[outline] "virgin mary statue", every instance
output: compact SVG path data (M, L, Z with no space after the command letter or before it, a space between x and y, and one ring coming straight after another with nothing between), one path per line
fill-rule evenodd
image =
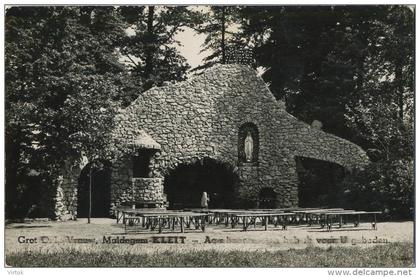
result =
M244 142L244 147L245 157L247 162L251 162L252 161L253 147L253 139L251 134L249 130L248 132Z

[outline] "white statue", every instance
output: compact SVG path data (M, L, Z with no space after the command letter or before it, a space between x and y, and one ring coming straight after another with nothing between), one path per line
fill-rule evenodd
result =
M208 195L207 192L203 192L202 194L201 201L201 207L204 208L208 208L208 203L210 200Z
M252 136L249 130L245 139L244 152L245 150L245 157L247 162L251 162L252 161L253 147L253 141Z

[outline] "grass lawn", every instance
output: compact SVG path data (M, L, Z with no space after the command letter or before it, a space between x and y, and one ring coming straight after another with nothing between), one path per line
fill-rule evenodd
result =
M33 251L6 254L6 264L15 267L411 267L415 265L413 256L414 248L413 243L405 242L399 242L365 248L357 247L333 247L327 248L309 247L305 249L294 249L278 251L228 251L206 250L196 250L189 252L182 252L172 251L147 254L120 253L107 250L93 253L77 250L64 250L52 253L44 253Z

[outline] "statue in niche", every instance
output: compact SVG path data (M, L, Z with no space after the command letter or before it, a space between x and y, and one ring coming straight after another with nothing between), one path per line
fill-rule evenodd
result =
M253 151L253 139L250 131L248 131L244 142L244 146L245 156L246 162L250 162L252 161Z

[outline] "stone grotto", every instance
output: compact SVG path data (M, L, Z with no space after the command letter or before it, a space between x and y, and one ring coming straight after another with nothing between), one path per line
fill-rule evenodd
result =
M365 152L358 146L346 140L322 131L322 123L315 120L312 126L300 121L286 111L284 103L275 99L267 85L254 69L244 65L230 64L215 66L185 81L152 88L142 94L126 108L116 115L116 126L112 131L113 139L110 143L115 153L107 163L107 173L100 175L95 188L97 197L93 195L93 206L102 211L97 214L103 216L116 206L134 204L138 207L155 207L182 208L199 206L201 194L206 191L210 198L209 207L218 208L245 207L262 207L261 194L271 199L271 207L289 207L299 205L297 158L308 158L334 163L348 170L366 165L369 161ZM82 190L79 183L87 161L69 161L61 176L55 199L55 213L58 220L74 219L81 216Z

